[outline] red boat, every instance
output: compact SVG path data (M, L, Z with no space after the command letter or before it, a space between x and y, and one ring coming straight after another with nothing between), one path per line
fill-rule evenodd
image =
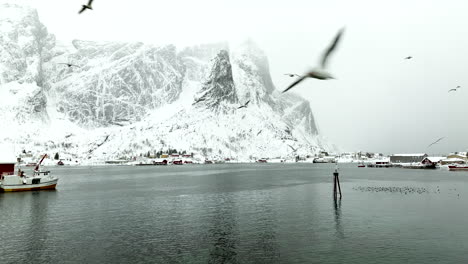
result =
M448 166L450 171L468 171L468 166L466 165L450 165Z

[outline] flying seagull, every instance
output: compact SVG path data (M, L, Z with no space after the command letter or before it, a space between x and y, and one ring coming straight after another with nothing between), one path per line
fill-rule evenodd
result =
M297 152L297 147L296 149L292 147L292 146L288 144L288 146L294 151L292 152Z
M460 86L455 87L457 88L453 88L449 90L447 91L449 92L454 91L458 91L456 90L462 87Z
M320 63L320 68L312 69L311 71L300 77L283 91L283 93L289 90L307 78L313 78L321 80L333 79L333 78L329 73L325 71L327 64L328 59L335 49L344 31L344 27L340 29L331 45L327 48L323 54Z
M249 99L245 104L240 106L241 107L237 107L239 108L237 109L246 108L250 101Z
M445 138L443 137L440 138L429 145L428 148L433 145L436 144L443 139Z
M300 75L291 73L285 73L287 74L283 74L288 76L291 77L302 77Z
M88 4L86 5L82 5L82 9L79 11L79 15L80 14L86 10L87 9L93 10L92 5L93 0L89 0Z
M408 57L403 58L406 60L408 60L414 58L412 56L408 56Z
M79 67L79 66L69 63L58 63L61 64L69 66L68 67L68 68L73 67Z

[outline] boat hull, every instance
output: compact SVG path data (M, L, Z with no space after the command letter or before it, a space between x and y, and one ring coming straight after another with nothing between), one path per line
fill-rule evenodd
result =
M449 166L449 171L468 171L468 167L464 166L463 167L453 166Z
M7 192L14 192L27 191L46 190L50 190L55 189L58 181L58 179L54 180L37 184L25 184L5 185L0 185L0 191Z

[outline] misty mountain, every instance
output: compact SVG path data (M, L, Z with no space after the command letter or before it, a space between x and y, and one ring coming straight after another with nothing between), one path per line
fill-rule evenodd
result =
M293 94L282 94L276 91L270 75L267 56L251 39L238 47L230 47L225 43L208 44L188 47L178 51L174 45L158 46L141 43L99 42L75 40L70 43L63 43L56 40L41 23L35 10L23 6L5 4L0 6L0 13L9 15L0 17L0 109L2 117L13 130L0 133L0 138L36 152L65 152L77 157L91 159L102 159L137 155L151 151L172 148L200 153L207 157L283 157L295 155L287 145L298 147L297 155L313 154L322 149L330 150L328 144L319 135L310 104L307 100ZM249 99L250 103L247 108L237 109ZM71 63L78 67L69 67L61 63Z

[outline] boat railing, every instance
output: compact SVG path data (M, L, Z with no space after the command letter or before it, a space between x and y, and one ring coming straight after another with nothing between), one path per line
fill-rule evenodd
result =
M50 171L35 171L34 174L34 176L40 176L38 175L43 174L45 176L49 175Z

